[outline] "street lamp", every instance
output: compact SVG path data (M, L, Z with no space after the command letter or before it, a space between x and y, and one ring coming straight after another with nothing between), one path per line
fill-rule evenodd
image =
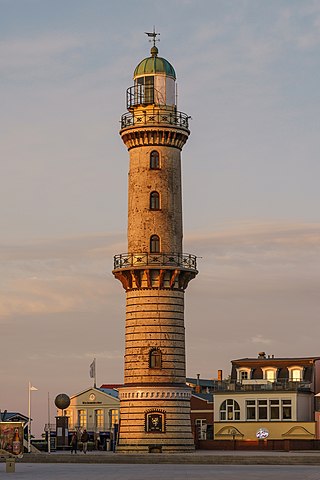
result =
M31 391L36 391L38 390L36 387L32 386L30 381L29 380L28 391L28 416L29 420L28 425L28 453L32 452L31 451Z

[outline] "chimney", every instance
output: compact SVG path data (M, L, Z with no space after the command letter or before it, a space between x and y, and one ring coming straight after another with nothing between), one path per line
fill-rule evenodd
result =
M223 371L222 370L218 370L218 381L222 381Z
M197 393L201 393L200 382L200 374L197 374L197 381L195 389L196 394Z

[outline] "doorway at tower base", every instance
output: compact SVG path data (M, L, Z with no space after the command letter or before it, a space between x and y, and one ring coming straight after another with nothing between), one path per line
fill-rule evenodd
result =
M117 448L117 452L128 453L156 453L193 452L195 448L193 436L191 431L190 408L190 398L191 392L189 388L184 386L165 386L155 385L154 387L148 386L126 386L119 389L121 402L119 442Z

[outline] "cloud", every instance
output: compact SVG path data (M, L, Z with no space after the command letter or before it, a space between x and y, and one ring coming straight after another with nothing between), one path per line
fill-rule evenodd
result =
M92 235L31 242L21 245L16 244L12 246L4 245L0 250L0 264L3 272L7 272L0 281L1 288L0 299L0 316L5 317L19 315L58 313L77 311L99 311L105 308L108 300L118 286L111 276L112 262L113 255L123 250L123 243L119 242L120 236Z
M244 266L256 268L260 266L268 270L276 268L277 271L300 265L304 270L308 264L316 274L316 267L320 261L320 224L279 223L251 223L236 223L232 226L217 227L216 232L207 232L187 235L185 242L188 246L188 250L195 251L204 258L204 268L206 259L212 261L219 266ZM203 263L200 258L199 263Z
M19 315L58 313L80 311L105 311L113 295L119 291L119 286L111 275L113 255L125 250L125 241L121 235L97 235L60 238L53 240L40 240L20 245L3 245L0 251L0 263L2 271L0 301L0 313L3 317ZM309 294L316 290L320 277L320 226L315 224L248 223L239 223L232 226L221 226L214 232L204 232L189 234L186 238L187 251L199 255L198 264L200 271L198 282L204 281L207 289L214 282L217 293L232 291L234 296L243 295L250 287L253 292L281 291L285 288L288 292L298 290L301 296L306 288Z
M272 342L272 340L264 337L263 335L259 334L257 334L251 338L251 342L255 344L257 343L258 344L270 345Z

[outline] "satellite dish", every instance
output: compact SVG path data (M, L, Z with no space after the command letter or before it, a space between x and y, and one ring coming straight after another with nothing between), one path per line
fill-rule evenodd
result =
M266 439L269 435L269 430L265 428L261 428L259 429L258 429L256 433L256 437L259 439Z

